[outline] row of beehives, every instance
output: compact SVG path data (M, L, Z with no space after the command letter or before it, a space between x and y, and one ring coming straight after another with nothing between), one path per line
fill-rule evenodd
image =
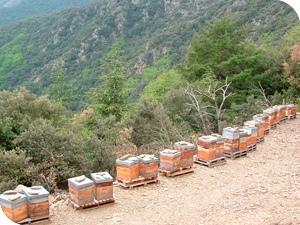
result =
M49 199L48 201L49 192L44 188L40 186L35 186L28 188L24 188L21 193L14 191L7 191L0 195L0 199L1 207L3 211L8 218L14 222L18 222L28 218L28 217L33 220L40 219L49 218L50 213L49 208Z
M242 129L228 127L223 129L223 136L215 134L204 136L198 138L197 154L196 158L206 161L217 159L222 157L227 153L231 154L235 152L247 150L247 148L256 145L257 141L262 139L267 131L275 125L287 118L291 119L296 117L296 107L291 105L289 106L275 106L264 111L264 113L253 116L253 120L245 122ZM117 174L117 180L131 183L140 178L149 179L158 177L158 169L171 172L171 173L181 169L193 167L195 145L187 142L182 141L174 144L174 150L167 149L160 152L160 164L154 155L142 155L135 157L126 156L116 160ZM0 197L1 207L8 218L15 222L28 218L35 219L45 218L49 217L49 202L48 200L49 192L40 186L30 187L22 190L24 194L19 194L13 191L4 192ZM91 173L92 180L83 176L68 179L70 200L78 206L89 204L98 201L113 199L113 179L107 172Z

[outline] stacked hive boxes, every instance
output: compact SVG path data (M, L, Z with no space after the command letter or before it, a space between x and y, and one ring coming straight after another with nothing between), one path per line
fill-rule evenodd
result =
M267 114L258 114L254 116L253 115L253 120L262 120L266 123L264 123L264 129L266 135L266 131L270 130L269 129L269 115Z
M244 123L245 128L246 126L250 126L252 125L258 128L257 139L257 140L262 141L264 138L265 124L264 126L265 122L262 120L256 120L252 121L248 121Z
M139 175L145 178L145 179L158 177L158 158L154 157L154 155L141 155L136 157L139 159Z
M292 118L296 118L297 108L297 106L292 104L291 105L291 112Z
M216 158L217 143L218 139L216 137L210 136L203 136L198 138L198 148L197 159L203 160L206 161L210 161Z
M239 151L239 147L240 131L238 128L233 128L229 127L227 128L223 128L223 137L225 138L224 149L224 154L231 154Z
M172 173L178 170L182 167L181 153L179 151L175 150L172 150L166 149L160 152L160 166L161 170L168 171Z
M100 201L109 199L113 199L113 179L109 173L107 172L99 172L97 173L93 173L92 172L91 177L94 182L94 196L97 201Z
M250 146L254 146L252 145L256 146L257 142L257 140L258 128L252 125L248 125L250 126L244 126L243 128L246 132L247 130L249 134L250 132L251 136L249 138L248 136L247 143L248 148Z
M263 112L269 116L269 128L271 129L275 128L277 121L276 117L277 115L277 110L273 109L268 109L264 111Z
M223 157L224 149L225 138L220 135L216 134L212 135L214 137L217 139L217 144L215 153L215 157L216 159L219 158Z
M40 186L34 186L36 187L27 188L23 189L23 191L27 197L27 204L28 216L32 219L40 219L49 217L50 213L48 195L49 197L49 192L44 188Z
M176 150L180 152L181 154L182 164L182 168L191 168L193 167L194 155L194 149L195 145L184 141L180 141L182 142L176 142L174 145L174 150Z
M239 129L240 133L239 140L239 151L242 151L247 150L248 144L248 139L250 136L250 134L246 131L243 129Z
M139 159L135 157L130 157L127 159L117 159L116 162L117 176L117 180L127 181L132 182L137 179L139 178Z
M281 105L277 105L272 107L275 109L277 109L277 122L280 122L284 120L285 119L286 107L287 106Z
M18 194L17 192L11 191L7 191L0 195L0 199L1 207L4 213L8 218L14 222L18 222L28 217L27 202L27 197L26 195Z
M80 177L76 177L68 179L69 192L70 198L73 202L79 206L81 206L95 202L94 201L94 183L91 179L87 178L84 176L78 176Z

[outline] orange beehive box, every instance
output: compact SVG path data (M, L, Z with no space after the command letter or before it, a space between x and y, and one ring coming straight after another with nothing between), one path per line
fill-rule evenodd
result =
M271 124L272 125L276 124L277 120L276 117L277 119L276 114L277 116L277 110L275 109L268 109L264 111L263 112L269 116L269 129Z
M112 199L113 197L113 177L107 172L99 172L97 173L93 173L92 172L91 177L94 182L94 193L95 199L99 201L101 200Z
M138 158L134 157L131 157L125 160L118 159L116 160L117 178L118 180L129 181L131 182L139 178L139 162Z
M26 195L18 194L17 192L13 192L7 191L13 194L6 194L6 192L3 193L5 194L0 195L0 201L1 207L4 213L10 220L14 222L18 222L28 217L27 204L27 199Z
M243 129L243 130L248 131L248 133L252 134L250 135L252 136L248 137L247 144L247 146L252 145L256 145L257 143L257 138L258 128L252 125L248 126L244 126Z
M250 136L247 131L243 130L245 129L240 129L240 133L239 144L239 151L247 150L248 138Z
M198 146L197 150L198 150L197 154L197 158L203 160L208 161L212 160L216 158L217 142L217 138L213 136L201 136L203 137L198 137Z
M225 138L218 134L212 134L211 136L217 139L217 143L216 147L215 156L216 159L219 158L223 157L224 149Z
M297 111L297 106L293 104L289 105L292 107L291 112L292 115L296 115Z
M154 155L142 154L144 155L137 156L137 157L139 160L139 175L145 178L151 178L158 177L158 158L154 157Z
M180 152L181 153L182 163L182 168L191 168L193 167L194 159L194 151L195 145L184 141L180 141L182 142L176 142L174 145L174 150L176 150Z
M227 153L231 153L238 152L239 150L239 141L240 131L238 128L234 128L228 127L227 128L223 128L223 137L225 138L224 147L224 152Z
M284 116L288 117L292 115L292 105L286 105L286 115Z
M264 126L265 122L262 120L256 119L252 121L248 121L244 123L244 126L248 126L252 125L258 128L257 138L258 137L264 137L265 125Z
M163 170L167 171L174 172L178 170L182 167L182 163L181 154L179 151L175 150L166 149L160 152L160 169Z
M279 122L285 118L286 110L286 106L284 105L277 105L273 107L273 108L278 110L277 114L278 118L277 119Z
M87 178L84 176L78 176L80 177L76 177L68 179L69 194L70 198L73 202L79 206L84 206L82 205L93 203L94 201L94 183L91 179Z
M44 188L40 186L36 186L32 187L23 189L23 191L27 197L27 204L28 216L32 219L38 219L47 218L50 216L49 199L48 201L49 192Z
M264 129L266 129L264 130L269 129L269 115L265 114L258 114L254 116L253 115L253 120L262 120L266 123L264 123Z

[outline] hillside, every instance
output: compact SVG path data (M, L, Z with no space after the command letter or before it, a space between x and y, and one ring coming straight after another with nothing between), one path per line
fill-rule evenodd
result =
M54 224L68 223L79 224L129 224L169 224L178 225L193 224L247 224L251 225L272 224L299 224L299 205L300 191L298 187L300 170L299 157L299 147L300 118L293 121L288 121L280 124L275 130L271 130L269 135L265 136L265 141L257 146L257 151L251 152L245 157L238 158L234 160L227 159L227 164L213 168L209 168L195 164L197 170L193 173L175 177L168 177L160 176L161 183L137 187L132 190L125 189L121 187L114 187L114 195L118 204L108 206L88 211L75 211L67 200L68 194L62 195L53 202L51 208L52 219ZM53 196L50 201L54 200Z
M43 14L49 14L69 7L85 5L94 0L51 0L53 1L45 0L0 0L0 27L1 27L9 23L17 21L25 18Z
M277 0L248 0L244 1L234 0L189 1L183 0L169 1L157 0L149 2L145 0L137 1L116 1L98 0L84 6L65 9L49 15L43 15L27 18L0 28L0 90L13 90L19 86L25 86L34 93L40 95L54 81L50 79L51 70L61 59L66 70L67 82L75 87L75 94L79 94L79 99L70 108L75 109L82 109L86 100L84 93L99 85L101 73L99 59L105 57L115 38L119 38L122 46L122 59L125 63L127 70L128 77L133 77L134 80L145 79L143 76L145 68L155 67L158 61L162 59L168 62L173 66L184 61L186 54L187 48L194 33L199 31L199 24L204 26L206 21L211 22L228 14L232 15L233 19L239 19L239 25L248 24L250 33L248 39L255 42L265 33L273 34L273 43L279 41L286 32L299 23L297 15L289 5ZM156 77L159 71L154 68L150 75L150 80Z

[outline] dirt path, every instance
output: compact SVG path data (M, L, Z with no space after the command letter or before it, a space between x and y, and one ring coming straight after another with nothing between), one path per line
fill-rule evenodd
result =
M131 224L160 224L164 225L171 224L177 225L194 224L254 224L300 224L300 123L300 119L295 120L281 123L276 130L271 130L269 135L265 136L265 142L258 144L258 150L250 153L246 156L233 160L228 159L226 165L213 168L207 168L198 164L194 173L171 178L160 176L161 184L150 184L146 187L137 187L132 190L125 189L120 187L114 187L114 194L118 204L87 211L77 211L65 203L61 203L51 208L53 224L86 224L90 225Z

